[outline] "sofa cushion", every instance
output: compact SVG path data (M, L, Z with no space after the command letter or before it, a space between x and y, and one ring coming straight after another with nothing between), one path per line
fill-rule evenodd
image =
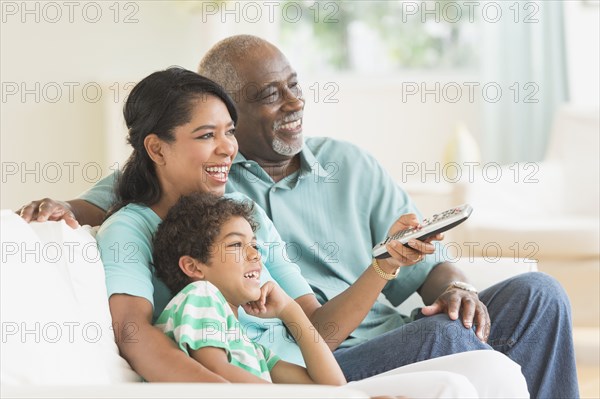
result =
M546 259L564 259L568 258L581 259L597 258L599 254L600 231L597 220L575 216L567 217L512 219L507 218L503 219L480 218L474 226L466 232L465 239L474 249L476 256L484 256L488 258L494 258L498 256L511 257L525 257L537 260Z
M1 384L104 384L139 381L138 377L123 358L119 356L112 329L103 268L95 241L87 226L73 230L63 222L27 223L10 210L2 210L1 215L1 310L0 314L2 330L1 353Z

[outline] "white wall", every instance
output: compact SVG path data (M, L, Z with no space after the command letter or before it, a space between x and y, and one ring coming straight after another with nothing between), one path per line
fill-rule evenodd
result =
M72 198L110 171L110 167L117 161L121 163L126 155L125 133L120 114L123 101L132 83L154 71L176 64L194 71L202 55L214 42L228 34L231 29L223 29L217 24L206 24L187 2L148 1L128 2L71 2L75 6L66 6L64 2L22 2L2 1L2 11L0 68L2 72L1 135L2 188L0 198L0 207L15 209L27 201L47 196L64 199ZM234 29L269 37L270 27L238 23Z
M480 132L478 110L481 102L476 98L472 101L467 97L467 87L460 100L454 103L453 97L444 96L443 85L472 81L474 77L460 76L449 77L406 74L401 77L383 77L375 79L361 80L350 77L334 78L310 78L304 85L304 90L307 101L304 120L305 132L310 135L322 135L350 141L364 148L379 158L386 169L400 182L412 181L415 176L405 173L416 164L420 171L424 172L423 161L429 169L443 160L444 149L459 124L465 124L476 138ZM438 83L440 88L439 102L436 102L433 93L423 96L422 85L426 88L434 89ZM336 103L326 103L324 94L331 94ZM415 90L413 85L418 85L419 93L409 94L408 86ZM316 100L316 86L321 90ZM333 87L340 89L333 95ZM315 87L313 90L306 90L308 86Z
M57 18L57 9L40 2L2 2L1 48L2 94L0 158L2 163L1 207L15 209L27 201L45 196L66 199L72 198L110 170L110 166L125 159L128 151L124 143L125 133L120 114L123 100L131 84L152 72L174 64L194 70L203 53L217 40L233 33L254 33L274 41L277 35L276 25L232 21L222 24L218 18L203 18L192 2L141 1L137 2L77 2L69 22L69 9L61 2L55 2L62 17ZM425 84L430 88L437 83L455 82L459 85L477 78L473 76L403 75L392 78L382 76L366 79L349 76L311 76L299 70L307 102L304 122L306 135L325 135L351 141L373 152L397 179L402 180L402 162L426 162L431 165L442 159L445 145L459 122L465 123L475 138L481 137L480 95L470 102L465 86L462 99L454 104L443 96L438 103L429 96L423 102L420 93L403 99L402 94L407 84ZM598 98L598 13L567 6L568 43L572 60L569 64L572 94L578 101L588 102ZM97 7L103 12L98 22L92 23ZM73 85L73 99L69 99L69 85ZM97 102L95 90L101 87L101 95ZM588 47L574 46L581 41L588 43ZM338 103L324 101L327 94ZM23 88L36 92L23 95ZM57 86L63 91L57 99ZM119 8L119 15L115 14L115 3ZM124 23L127 16L133 23ZM23 7L34 12L25 13Z
M570 93L570 101L575 104L587 106L600 104L600 13L600 1L596 0L588 1L564 1L566 40L566 44L568 56L568 73Z
M3 3L1 61L3 90L1 133L2 182L1 207L15 209L27 201L46 196L65 199L71 198L108 173L116 161L121 165L129 151L124 142L125 131L121 117L122 102L132 83L153 71L172 65L178 65L194 70L202 54L217 40L232 33L255 33L272 40L276 39L276 27L272 24L230 23L222 24L218 18L203 18L192 3L153 2L120 3L119 16L115 14L114 3L96 2L78 4L70 17L68 7L47 7L38 2L25 5L19 2ZM417 94L404 103L401 97L402 81L413 80L419 83L424 78L364 80L347 77L300 76L308 99L305 121L306 135L326 135L355 142L377 155L388 169L398 176L399 160L431 161L439 159L444 142L458 121L466 122L477 130L478 122L474 103L449 104L445 102L425 106ZM325 103L325 96L335 88L336 92L331 98L338 103ZM98 8L103 12L98 22L92 23ZM23 89L35 91L25 95ZM133 23L124 23L128 16Z

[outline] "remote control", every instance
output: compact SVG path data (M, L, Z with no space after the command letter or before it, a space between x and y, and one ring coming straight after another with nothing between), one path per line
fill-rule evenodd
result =
M467 203L445 211L423 220L419 228L412 228L402 230L391 236L389 236L382 242L376 245L373 249L373 256L378 259L386 258L392 256L387 252L386 245L390 240L396 240L407 246L408 241L412 239L424 240L439 233L446 231L458 225L468 218L472 212L472 207Z

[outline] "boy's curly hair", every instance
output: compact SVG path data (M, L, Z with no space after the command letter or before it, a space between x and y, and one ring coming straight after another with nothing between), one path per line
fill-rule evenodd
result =
M224 223L236 216L242 217L248 221L253 231L256 231L257 225L252 216L254 205L249 202L241 202L207 193L195 193L190 195L181 197L178 201L169 211L166 217L158 227L153 240L153 263L157 277L161 279L174 294L180 291L190 282L190 278L179 269L179 259L183 256L189 256L204 263L208 263L212 246Z

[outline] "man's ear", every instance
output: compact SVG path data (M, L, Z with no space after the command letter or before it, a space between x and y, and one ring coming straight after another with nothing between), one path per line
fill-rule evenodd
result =
M144 142L144 146L148 154L152 161L158 165L163 165L166 163L164 155L164 143L156 134L152 133L145 137Z
M182 256L179 260L179 266L182 271L189 277L198 280L204 280L205 276L203 270L202 270L205 265L194 258L189 256Z

